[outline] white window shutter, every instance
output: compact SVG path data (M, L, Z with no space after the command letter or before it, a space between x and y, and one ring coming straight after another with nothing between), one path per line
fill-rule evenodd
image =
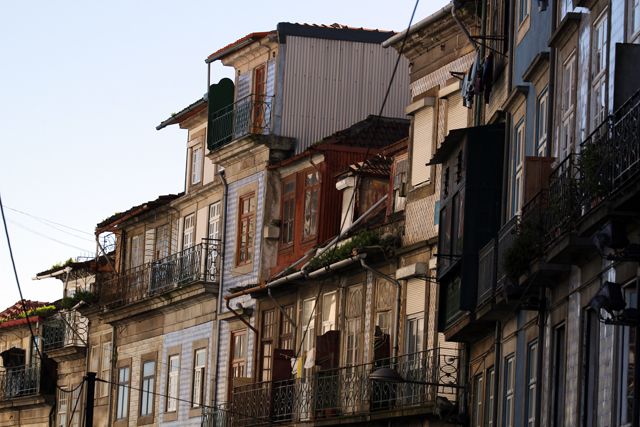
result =
M433 117L434 111L433 107L426 107L416 112L414 118L413 156L412 161L411 181L412 187L422 183L430 181L431 177L431 166L424 166L432 159L433 135Z
M155 229L152 228L146 231L145 236L145 244L144 263L148 263L152 262L154 258L155 238Z
M426 283L424 279L410 278L407 283L407 291L406 314L409 315L425 311Z
M463 106L462 97L460 96L460 92L456 92L448 98L448 105L447 130L447 134L452 130L456 129L465 128L467 127L468 117L468 109Z

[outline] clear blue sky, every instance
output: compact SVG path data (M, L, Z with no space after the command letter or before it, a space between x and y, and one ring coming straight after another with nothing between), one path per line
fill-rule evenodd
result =
M274 30L278 22L325 24L339 23L348 26L400 31L407 27L415 0L269 1L166 1L162 0L96 1L1 1L0 6L0 189L19 278L25 298L51 302L62 297L61 281L54 279L33 282L30 278L56 263L95 250L93 229L100 220L161 195L183 191L184 179L186 132L173 125L158 132L155 127L169 116L202 97L206 90L207 67L204 60L209 54L250 33ZM4 229L0 226L0 311L19 300ZM446 5L448 0L422 0L413 22L418 22ZM216 63L212 68L212 82L233 75L232 69Z

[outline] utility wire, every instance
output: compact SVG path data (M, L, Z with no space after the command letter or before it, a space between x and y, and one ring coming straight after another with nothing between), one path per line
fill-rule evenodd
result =
M93 236L93 233L88 232L71 227L49 220L40 217L12 208L5 205L5 208L22 214L33 218L45 224L51 226L48 223L59 225L59 226L85 234L92 236ZM55 227L54 227L52 228L59 229Z
M81 251L88 252L86 249L78 247L73 245L56 239L36 231L29 228L15 221L9 219L8 222L13 224L32 233L63 245L77 249ZM84 239L82 240L86 240L88 239Z

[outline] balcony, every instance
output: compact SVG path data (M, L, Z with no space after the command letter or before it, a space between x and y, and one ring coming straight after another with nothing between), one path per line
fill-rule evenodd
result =
M231 406L231 402L225 402L225 403L218 405L214 407L204 407L203 410L201 422L201 427L232 427Z
M40 363L33 363L14 367L9 367L5 370L0 372L0 400L8 400L17 398L37 395L40 391L41 367Z
M101 283L98 292L101 305L110 308L114 308L137 302L188 284L200 281L219 282L219 257L221 249L221 241L210 239L203 239L204 242L167 257L126 271L119 275L109 278Z
M231 420L234 427L239 426L245 427L273 423L298 423L345 417L363 417L367 420L381 420L397 417L432 413L437 395L444 397L455 403L458 399L457 392L451 385L457 385L460 365L458 350L449 349L436 349L381 360L371 363L318 372L311 376L283 381L256 383L233 388L233 406L216 411L207 419L220 419L227 423ZM397 384L369 380L370 373L381 367L388 367L396 370L407 380L430 382L442 384L439 386L403 383Z
M252 94L216 112L212 116L209 128L212 133L210 140L209 151L216 150L235 140L242 138L250 134L269 134L271 130L272 115L273 107L273 96Z
M71 360L77 358L84 357L86 349L87 343L88 319L81 315L75 310L61 312L47 319L43 326L43 338L42 349L51 357L58 361Z

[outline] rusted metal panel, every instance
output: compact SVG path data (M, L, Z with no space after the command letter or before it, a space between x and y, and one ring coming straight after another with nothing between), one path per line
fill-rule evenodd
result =
M313 143L334 132L348 127L372 114L379 114L382 103L398 56L394 49L385 49L377 44L308 38L289 36L287 40L287 58L285 66L283 93L283 120L282 135L296 138L295 154L301 153ZM405 118L404 108L410 103L409 92L409 74L400 72L396 74L390 95L382 115L390 117ZM406 58L400 58L399 70L405 69L409 66Z

